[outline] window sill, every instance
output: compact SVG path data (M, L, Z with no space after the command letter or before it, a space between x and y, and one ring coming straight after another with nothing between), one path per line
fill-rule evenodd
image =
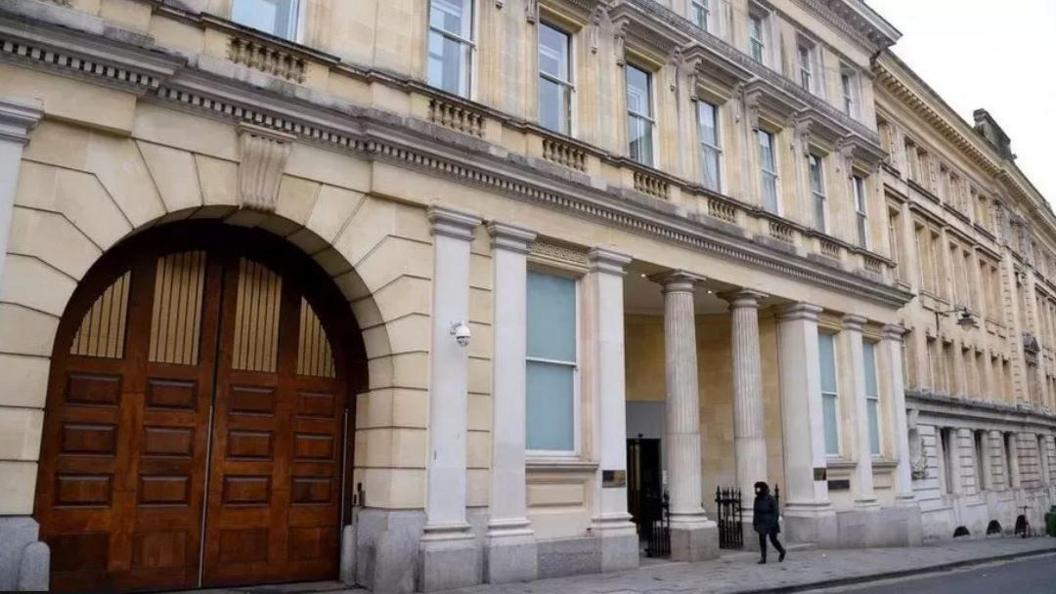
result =
M526 471L531 472L574 472L591 473L597 470L599 464L595 461L585 460L572 456L567 457L551 456L545 457L530 457L526 459Z

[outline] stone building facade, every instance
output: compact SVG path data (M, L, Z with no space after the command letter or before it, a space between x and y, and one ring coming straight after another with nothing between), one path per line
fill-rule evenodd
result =
M650 488L670 496L671 557L692 562L719 554L714 489L778 484L787 537L824 546L904 546L951 536L958 526L981 535L992 519L1009 531L1024 505L1033 524L1053 497L1056 289L1050 286L1056 220L1012 160L1007 137L984 112L973 130L889 51L899 32L858 0L358 0L0 0L0 260L0 589L137 590L339 578L381 592L421 591L638 566L640 550L633 505Z

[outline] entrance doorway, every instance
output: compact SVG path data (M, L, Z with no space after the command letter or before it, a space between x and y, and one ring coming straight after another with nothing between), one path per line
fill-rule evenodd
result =
M628 510L637 528L640 543L647 557L664 557L670 554L670 541L667 511L667 502L664 496L661 460L661 439L639 437L627 440Z
M58 328L49 380L35 514L51 552L52 590L62 591L163 589L328 579L336 577L347 464L352 457L345 435L354 426L348 393L364 380L362 345L348 306L327 275L305 255L266 233L205 223L181 223L157 228L127 241L103 257L77 289Z

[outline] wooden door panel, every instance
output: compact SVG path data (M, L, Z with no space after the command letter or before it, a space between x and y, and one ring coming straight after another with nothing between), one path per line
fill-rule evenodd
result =
M197 586L201 519L209 414L211 405L216 333L221 268L199 252L138 259L90 304L72 339L59 335L57 345L70 341L69 352L57 352L53 368L40 473L44 484L50 476L51 484L38 490L37 511L44 540L53 546L52 587L59 591L154 589ZM167 355L166 362L154 362L152 352L176 340L184 353L194 352L195 360ZM173 268L195 278L195 291L171 280ZM158 328L158 313L168 327L163 334ZM194 349L188 344L189 336L198 341ZM196 312L189 322L184 312Z

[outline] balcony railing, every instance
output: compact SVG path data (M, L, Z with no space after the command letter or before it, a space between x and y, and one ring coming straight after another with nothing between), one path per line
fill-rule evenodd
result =
M483 114L454 102L438 97L431 97L429 104L429 119L432 123L470 135L477 137L483 137L485 119Z

